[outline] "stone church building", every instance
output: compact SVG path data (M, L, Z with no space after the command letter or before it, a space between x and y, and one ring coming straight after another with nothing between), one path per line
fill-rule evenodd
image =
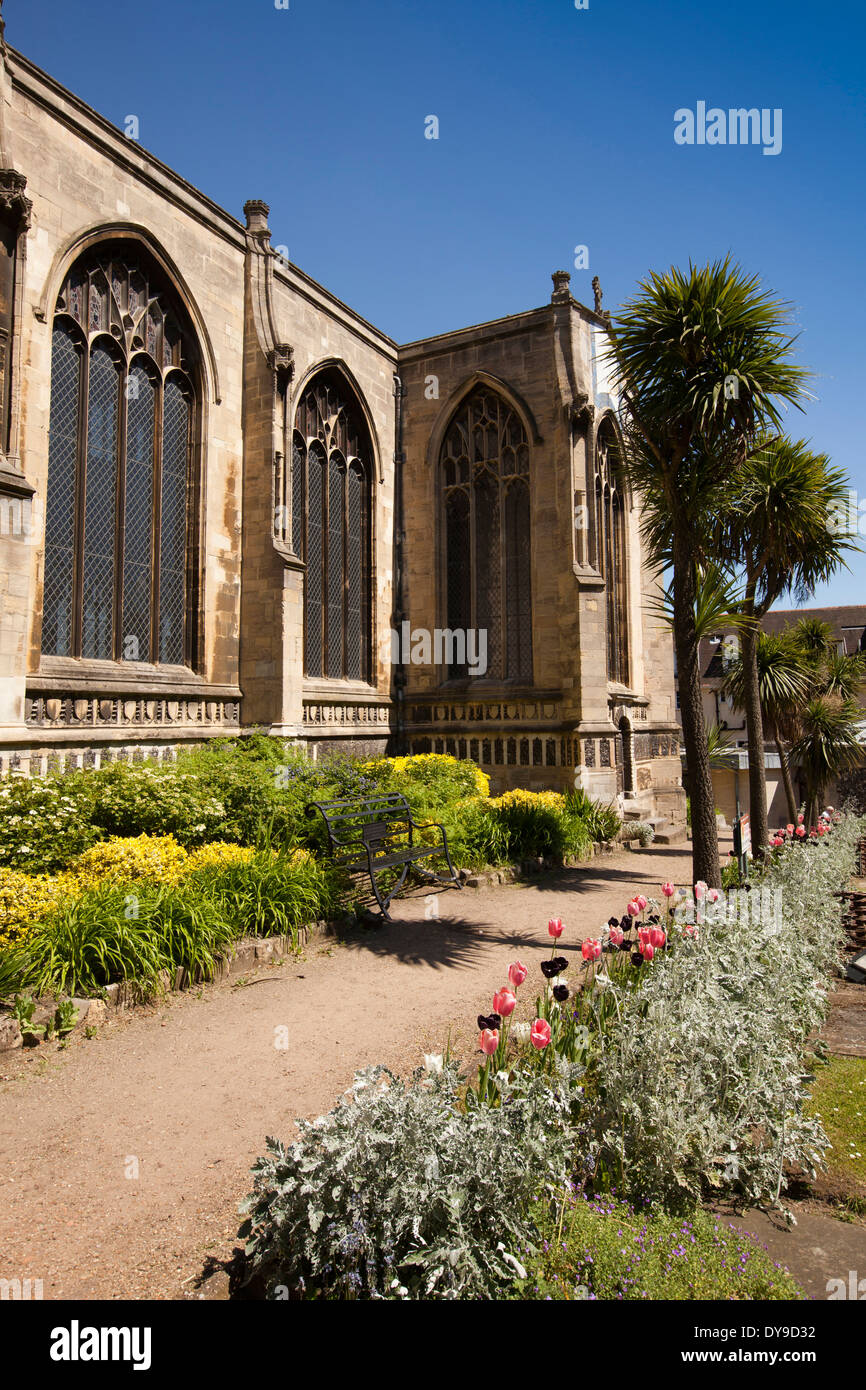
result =
M250 199L239 222L3 42L0 73L0 770L25 772L173 754L179 745L256 728L305 744L316 757L334 749L452 753L481 763L496 789L582 786L607 800L623 792L642 812L683 818L671 638L646 611L656 586L642 564L638 507L619 470L619 426L602 368L604 317L573 299L567 273L556 272L550 302L525 312L400 346L273 250L266 202Z

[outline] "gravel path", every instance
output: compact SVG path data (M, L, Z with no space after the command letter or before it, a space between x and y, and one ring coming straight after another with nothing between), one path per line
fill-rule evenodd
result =
M382 1061L402 1073L419 1064L425 1051L441 1051L450 1027L453 1048L468 1057L476 1045L475 1016L488 1010L509 962L519 956L532 969L550 952L547 918L560 915L566 925L560 952L580 960L578 945L641 888L657 895L662 880L690 881L691 865L687 852L659 847L602 858L586 868L561 870L530 884L439 894L439 920L428 920L424 893L395 903L393 924L354 934L343 943L314 942L303 958L264 968L245 980L221 983L116 1017L91 1040L77 1034L64 1050L50 1044L0 1059L0 1277L42 1279L45 1298L178 1298L189 1292L207 1257L229 1258L238 1226L237 1205L248 1189L248 1170L268 1134L290 1138L295 1116L313 1116L330 1108L360 1066ZM288 1048L275 1047L281 1029L287 1029Z

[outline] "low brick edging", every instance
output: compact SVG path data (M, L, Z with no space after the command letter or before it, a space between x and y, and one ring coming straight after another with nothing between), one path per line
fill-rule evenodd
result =
M213 976L205 980L199 975L192 978L184 967L178 967L172 976L168 971L160 972L161 992L142 1000L134 983L120 982L109 984L100 995L92 997L63 996L50 1003L37 1001L32 1021L35 1026L46 1025L55 1015L59 1004L69 998L79 1013L72 1032L104 1022L113 1013L125 1012L144 1003L152 1003L164 993L178 992L197 984L214 983L242 975L252 968L279 960L293 953L295 946L290 935L270 937L247 937L239 939L231 956L220 958ZM23 1047L23 1035L19 1025L7 1011L0 1011L0 1052ZM302 948L310 941L336 933L336 923L320 920L297 929L297 945Z

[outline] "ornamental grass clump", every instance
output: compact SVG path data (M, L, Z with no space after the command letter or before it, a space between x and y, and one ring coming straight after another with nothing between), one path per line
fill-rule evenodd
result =
M266 1154L254 1165L254 1189L242 1207L248 1281L257 1281L269 1297L320 1297L346 1299L490 1299L502 1297L515 1277L525 1276L524 1252L537 1246L536 1218L545 1205L532 1199L558 1191L568 1175L574 1137L565 1099L545 1081L528 1077L501 1108L458 1108L462 1080L454 1063L437 1059L440 1067L404 1082L381 1066L357 1073L351 1093L327 1115L299 1124L299 1139L287 1147L269 1137Z
M600 1143L600 1176L628 1196L662 1202L672 1211L709 1193L725 1193L756 1203L780 1204L787 1169L813 1175L827 1144L819 1120L804 1111L808 1078L803 1058L808 1038L824 1019L829 974L838 957L841 935L839 900L834 895L851 874L855 844L864 831L863 823L848 817L809 854L794 846L779 850L756 891L739 896L739 907L776 901L769 890L779 889L782 913L727 912L707 910L699 928L656 958L610 1040L601 1074L602 1083L595 1120Z

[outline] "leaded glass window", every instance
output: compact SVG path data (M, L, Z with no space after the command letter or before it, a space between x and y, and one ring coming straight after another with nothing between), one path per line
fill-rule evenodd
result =
M532 679L531 537L529 483L529 448L523 423L507 402L494 392L482 386L466 398L447 427L440 454L440 477L444 492L444 509L446 582L445 587L447 626L451 631L487 630L487 678L526 681ZM468 676L466 663L448 667L449 679Z
M192 441L195 415L197 360L194 339L184 314L163 277L141 249L127 243L105 243L80 259L68 274L57 301L53 331L43 601L42 650L46 655L191 665L193 645L189 607L189 551Z
M291 445L292 471L282 479L282 495L277 498L276 515L281 518L277 540L291 538L292 551L305 562L305 673L312 678L370 680L371 584L371 525L372 447L360 407L338 372L325 372L306 388L297 406Z
M596 442L595 455L593 548L593 564L605 580L608 679L626 686L629 682L627 559L624 487L620 456L615 431L608 422L603 422Z

